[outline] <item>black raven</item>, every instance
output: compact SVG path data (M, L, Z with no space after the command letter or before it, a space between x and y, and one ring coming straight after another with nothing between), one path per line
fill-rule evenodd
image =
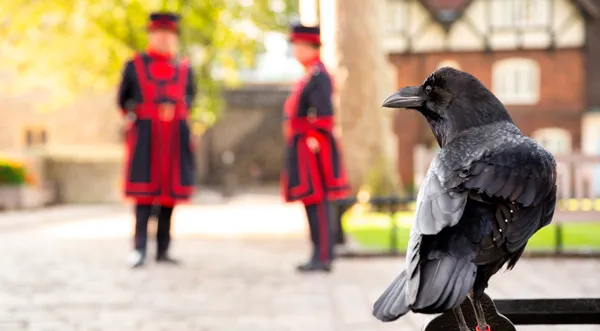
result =
M373 315L383 322L393 321L410 311L427 314L441 313L453 309L462 331L469 331L459 306L467 297L472 301L476 314L478 331L488 329L479 300L487 287L489 279L506 264L509 270L513 268L523 252L528 241L534 233L551 222L556 204L556 165L553 156L530 138L524 136L515 125L502 103L474 76L458 70L446 67L433 72L421 86L403 88L385 100L382 107L415 109L426 118L441 149L432 162L420 188L416 202L415 222L412 227L406 257L406 267L374 304Z

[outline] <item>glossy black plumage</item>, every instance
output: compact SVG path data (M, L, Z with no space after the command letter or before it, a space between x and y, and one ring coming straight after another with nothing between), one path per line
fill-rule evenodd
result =
M505 265L510 269L516 264L532 234L551 222L556 202L556 165L553 157L533 140L523 135L513 122L503 105L484 85L471 75L451 68L442 68L433 73L421 86L405 88L386 100L384 106L397 108L405 107L417 110L425 116L442 149L431 163L418 195L416 212L406 256L406 268L392 283L374 304L373 315L381 321L393 321L410 311L429 314L441 313L460 305L472 289L476 299L482 295L490 278Z

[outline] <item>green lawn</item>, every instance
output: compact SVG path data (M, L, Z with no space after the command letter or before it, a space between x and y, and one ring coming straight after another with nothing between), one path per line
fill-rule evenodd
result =
M347 233L363 247L371 249L386 249L390 247L390 240L391 234L390 230L391 222L390 218L385 213L363 212L357 212L349 211L343 217L344 227ZM600 222L568 224L563 225L562 230L563 246L565 250L600 250ZM556 239L556 226L550 225L537 232L527 246L527 251L545 251L554 250ZM395 215L395 219L397 226L397 248L401 251L405 251L408 241L410 228L413 218L413 212L399 212Z

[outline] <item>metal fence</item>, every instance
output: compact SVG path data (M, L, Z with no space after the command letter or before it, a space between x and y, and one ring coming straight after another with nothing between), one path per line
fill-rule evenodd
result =
M334 214L335 219L341 224L340 220L348 209L358 203L363 203L372 206L373 210L387 215L389 220L389 244L387 248L375 251L364 249L338 254L341 257L362 257L395 256L405 254L404 248L398 248L398 228L395 215L400 211L411 211L410 205L415 201L413 197L388 196L386 197L373 197L367 201L360 202L356 197L343 199L335 201ZM573 210L569 210L559 204L553 220L554 228L554 246L551 250L545 251L526 251L526 255L530 257L600 257L600 251L591 248L584 250L566 250L564 245L565 239L565 235L564 226L568 223L573 223L588 222L591 220L600 222L600 211L583 211L579 209Z
M486 322L490 325L490 329L494 331L516 331L515 325L600 325L600 299L596 298L550 299L523 299L493 300L485 294L482 303L486 318ZM454 312L450 311L431 319L423 329L425 331L459 331ZM467 324L476 325L475 315L468 298L461 306Z

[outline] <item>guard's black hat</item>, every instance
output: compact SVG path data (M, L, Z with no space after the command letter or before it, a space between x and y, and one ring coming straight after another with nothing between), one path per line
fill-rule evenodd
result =
M169 12L155 12L150 14L148 28L148 30L152 30L159 29L169 30L174 32L179 33L180 29L179 28L180 15L175 13Z
M290 42L305 42L320 46L321 45L320 34L320 26L304 26L300 24L296 24L291 26L291 31Z

